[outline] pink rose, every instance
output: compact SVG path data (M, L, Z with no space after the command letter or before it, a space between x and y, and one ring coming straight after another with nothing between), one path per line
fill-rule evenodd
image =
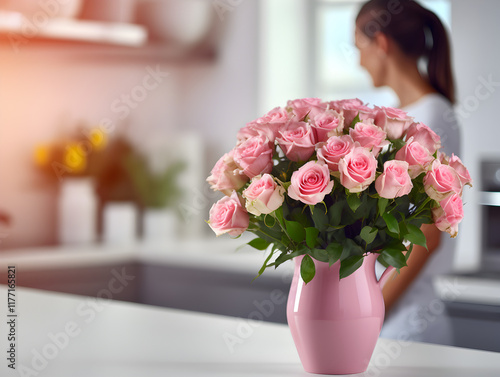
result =
M238 139L237 146L249 139L255 137L263 136L268 138L272 135L271 131L266 129L259 124L255 123L247 123L244 127L240 128L237 134L237 141Z
M247 177L252 178L258 175L271 172L273 164L272 159L273 151L267 138L263 136L255 136L243 142L234 149L234 160L239 167L243 170L243 172Z
M312 120L312 126L315 136L316 142L323 142L327 140L331 136L337 135L341 135L343 130L344 124L344 120L343 116L336 111L332 110L328 110L324 112L317 114Z
M288 189L288 195L293 199L298 200L305 204L314 205L323 201L324 197L332 191L334 182L330 180L330 173L327 165L322 164L316 161L310 161L292 173L291 184Z
M209 213L209 225L217 236L227 233L233 236L237 236L243 233L249 227L249 215L242 205L241 200L237 193L234 191L231 195L223 198L213 205Z
M289 113L284 108L280 107L276 107L267 113L263 116L259 118L254 121L255 123L264 124L269 124L273 125L276 124L283 125L287 123L290 119L291 117Z
M368 117L363 115L371 114L373 110L367 106L360 100L356 98L356 99L341 100L335 101L331 101L329 104L330 108L338 111L343 113L345 126L349 127L354 119L359 113L360 119L367 119Z
M287 125L279 132L280 136L276 139L279 145L285 154L287 158L293 161L306 161L313 155L315 148L315 141L313 132L311 126L305 122L292 122Z
M452 238L456 237L458 230L458 225L464 217L463 207L463 203L459 194L453 194L440 201L440 206L432 210L432 213L435 225L439 230L444 231L450 234Z
M290 109L295 116L297 121L303 121L307 114L310 118L312 118L318 114L323 112L327 109L327 104L322 102L319 98L305 98L303 99L289 100L287 104L287 108Z
M389 139L393 140L402 138L405 132L410 126L413 122L413 118L408 116L406 112L399 109L394 108L390 107L376 107L375 123L380 127L385 130Z
M333 136L328 139L326 143L320 144L318 145L317 156L318 160L326 163L331 171L338 171L338 164L341 158L348 154L354 147L354 142L349 135L343 135L341 136Z
M449 158L445 153L438 150L437 153L437 158L440 162L444 164L449 165Z
M463 186L466 185L472 186L472 179L467 168L465 167L459 157L453 154L452 153L452 157L449 159L448 164L453 168L454 168L458 175Z
M285 189L276 183L271 175L265 174L261 177L255 177L247 188L243 192L243 197L247 200L245 205L248 212L258 216L262 214L268 214L281 207L284 200L284 195Z
M423 180L425 192L433 199L437 201L441 201L454 193L460 194L462 189L462 185L459 177L456 171L451 166L443 164L436 159L432 164L431 170L427 172Z
M288 123L291 118L291 114L286 111L286 109L280 107L276 107L263 116L246 125L250 128L256 131L260 134L267 136L270 142L274 143L276 137L281 127Z
M391 199L409 194L413 186L411 179L408 173L409 165L406 161L390 160L384 163L384 172L375 180L375 187L379 195L384 198Z
M340 183L351 192L360 192L366 189L375 179L377 165L377 161L374 155L364 147L354 147L351 152L339 161Z
M411 137L402 148L395 154L395 159L408 162L409 166L409 172L411 179L415 178L422 173L426 171L429 166L434 160L434 158L427 148L423 146L418 142L413 140Z
M431 154L434 154L441 146L441 141L439 136L433 131L429 127L422 123L413 123L408 129L406 133L406 141L413 136L413 140L419 142L423 146L428 149Z
M379 127L373 124L367 123L357 122L354 128L350 128L349 133L353 140L358 143L363 147L371 150L374 155L377 156L381 149L390 143L386 139L386 133Z
M248 177L240 171L233 158L233 151L230 152L223 155L217 162L211 172L211 174L207 179L207 181L211 186L214 191L220 191L229 196L233 190L237 190L244 186L244 184L248 181Z

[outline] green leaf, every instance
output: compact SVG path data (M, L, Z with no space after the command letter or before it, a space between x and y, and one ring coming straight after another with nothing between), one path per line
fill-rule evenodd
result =
M281 241L281 239L282 233L268 228L266 227L260 227L260 229L252 230L251 232L258 236L260 238L262 238L270 243L282 242Z
M341 261L341 264L339 273L340 279L344 278L350 275L358 269L362 265L363 261L363 256L361 255L354 255L356 256L351 256Z
M383 266L387 268L390 264L387 262L385 260L382 254L380 254L377 259L377 261L383 265Z
M408 250L406 254L405 253L405 258L407 262L410 256L412 251L413 251L413 246L415 245L411 244L410 244L408 248Z
M427 250L426 239L425 235L419 228L414 225L410 224L407 224L407 229L409 233L404 236L404 238L413 244L419 245L425 247Z
M382 216L386 224L389 231L396 234L399 234L399 227L398 223L396 219L392 214L388 213L384 213Z
M266 259L263 264L261 268L258 273L258 275L252 280L254 280L260 276L262 275L262 274L268 266L267 264L274 254L274 251L271 251Z
M356 211L361 204L361 201L357 194L351 194L347 196L347 201L349 206L353 212L357 212Z
M303 224L303 227L312 226L314 226L313 225L309 219L308 215L301 209L303 208L294 208L290 215L291 218L295 221L301 224ZM285 220L285 225L287 222L287 220Z
M261 238L256 238L247 243L249 244L248 245L258 250L265 250L271 244L265 240Z
M385 198L380 198L378 201L378 210L380 215L381 215L386 212L385 211L385 210L389 202L389 200Z
M325 211L321 208L315 208L317 209L313 212L311 214L312 220L313 218L314 226L319 229L317 230L323 231L324 229L325 231L328 226L328 217Z
M286 230L292 240L298 243L299 243L305 240L306 234L304 227L298 222L294 221L289 221L285 220L286 228Z
M315 274L315 266L314 262L310 256L309 255L305 255L301 262L300 273L303 280L306 284L308 283L314 278Z
M312 249L316 247L318 243L318 237L319 231L317 228L311 227L307 227L309 228L305 228L306 234L306 243L308 247Z
M329 257L329 263L330 267L332 265L339 260L342 254L343 249L341 244L337 243L330 243L325 249Z
M361 121L359 114L359 111L358 113L351 123L349 127L350 128L354 128L354 127L357 123Z
M327 263L328 261L329 263L329 256L326 250L324 249L319 249L315 248L311 250L311 256L315 259L319 261Z
M334 226L339 226L341 222L342 216L342 210L345 202L344 200L340 200L336 202L329 208L329 220L331 225Z
M381 254L384 260L389 264L398 269L407 266L405 257L402 251L394 249L389 248L384 250L383 250Z
M367 245L373 242L377 235L378 231L378 229L377 228L373 228L369 226L364 226L366 227L363 227L360 233L361 238L365 241Z
M394 139L392 142L393 145L396 150L398 150L405 146L406 144L406 142L404 140L400 139Z
M405 221L403 221L398 223L399 225L400 232L403 236L409 233L409 230L408 232L407 227ZM402 215L403 220L404 219L404 215Z
M274 263L269 264L269 266L273 266L276 268L283 263L298 256L303 255L304 255L305 251L303 250L297 250L291 253L283 252L278 256L274 262Z
M343 241L342 246L343 244L343 249L341 258L342 260L352 255L362 255L364 251L364 248L357 243L352 239L348 238L347 238Z

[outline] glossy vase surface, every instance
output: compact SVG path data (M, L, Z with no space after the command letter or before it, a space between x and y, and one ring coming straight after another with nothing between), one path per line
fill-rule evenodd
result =
M302 257L295 258L295 271L290 290L287 306L287 319L302 365L307 372L321 374L350 374L364 372L367 368L382 327L385 310L381 287L391 270L386 270L378 282L375 273L375 262L378 254L370 254L364 258L362 266L347 278L339 279L340 261L332 265L314 260L317 275L306 285L300 275L300 265Z

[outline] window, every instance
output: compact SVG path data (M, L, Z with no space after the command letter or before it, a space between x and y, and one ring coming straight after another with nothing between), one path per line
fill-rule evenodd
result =
M397 106L397 100L393 92L389 88L374 89L370 76L359 65L359 55L354 43L354 23L359 8L363 1L329 0L314 0L311 21L313 26L311 36L314 47L314 52L310 57L310 63L313 86L311 90L316 97L332 99L350 98L357 97L371 104L391 106ZM432 10L440 17L444 24L450 28L451 22L451 5L449 0L428 0L420 2L426 7Z

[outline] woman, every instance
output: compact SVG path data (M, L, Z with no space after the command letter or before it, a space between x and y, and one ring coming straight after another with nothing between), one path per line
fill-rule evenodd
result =
M444 152L451 156L451 152L460 155L460 134L457 122L453 114L453 105L455 101L454 86L450 58L450 47L445 28L437 16L414 1L380 0L372 0L364 4L360 10L356 20L356 45L360 52L360 64L369 72L375 87L389 86L394 91L400 101L399 106L418 121L424 123L440 135ZM427 238L428 251L421 247L415 247L408 261L408 267L402 269L400 274L389 280L383 291L386 304L387 316L381 336L391 338L396 338L445 344L452 344L451 330L444 311L443 303L435 296L432 285L432 277L437 274L451 272L454 244L447 236L441 237L441 232L433 225L424 225L422 228Z

